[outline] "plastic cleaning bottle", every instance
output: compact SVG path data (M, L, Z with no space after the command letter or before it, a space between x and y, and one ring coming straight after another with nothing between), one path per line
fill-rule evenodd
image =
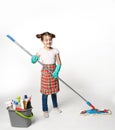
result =
M21 104L20 100L21 102L21 98L22 97L18 96L17 95L16 100L18 102L18 106L17 104L16 109L21 109Z
M31 103L31 97L33 96L30 96L27 101L27 106L26 107L27 109L32 108Z
M24 109L28 108L27 107L27 104L28 96L26 95L24 95L24 101L23 99Z
M16 109L17 105L18 107L18 102L16 100L12 100L13 108L15 111Z
M22 101L24 101L22 97L20 100L21 109L24 109L24 102Z
M5 101L6 109L13 109L13 104L11 100L6 102Z
M21 97L19 96L18 97L17 95L16 100L19 104L20 102Z

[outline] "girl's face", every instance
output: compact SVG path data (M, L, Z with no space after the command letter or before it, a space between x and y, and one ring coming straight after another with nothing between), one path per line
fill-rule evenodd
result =
M43 42L45 47L47 48L51 48L52 44L52 38L50 36L46 35L47 36L43 36Z

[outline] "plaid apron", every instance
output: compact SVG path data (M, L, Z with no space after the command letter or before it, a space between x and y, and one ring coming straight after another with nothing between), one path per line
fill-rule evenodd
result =
M47 70L43 67L41 71L41 88L40 92L43 94L48 95L56 93L59 91L59 80L52 77L52 75L49 71L48 73L48 70ZM56 66L56 64L45 64L46 67L52 72L55 70Z

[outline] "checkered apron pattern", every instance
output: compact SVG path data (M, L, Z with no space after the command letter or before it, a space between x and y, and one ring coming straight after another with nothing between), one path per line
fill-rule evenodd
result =
M43 67L41 71L41 88L40 92L43 94L48 95L59 92L59 80L52 77L52 75L49 71L48 73L48 70L47 70ZM45 64L46 67L52 72L55 70L56 66L56 64Z

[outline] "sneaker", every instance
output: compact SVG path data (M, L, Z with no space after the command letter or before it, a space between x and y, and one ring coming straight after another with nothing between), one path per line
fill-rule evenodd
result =
M59 113L62 113L62 109L61 111L57 106L56 108L53 109Z
M44 112L44 114L43 114L45 118L48 118L49 117L49 113L48 112Z

